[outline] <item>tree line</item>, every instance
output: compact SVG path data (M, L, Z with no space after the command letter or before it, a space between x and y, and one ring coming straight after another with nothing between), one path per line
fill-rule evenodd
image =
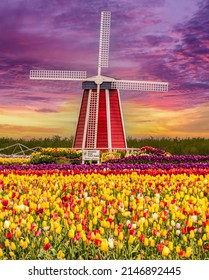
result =
M209 139L207 138L173 138L155 138L151 137L147 138L139 138L127 137L127 144L128 148L140 148L145 146L149 146L167 151L174 155L189 155L187 154L196 155L209 155ZM65 148L71 148L73 144L73 137L63 137L55 135L51 137L45 138L37 138L25 139L23 138L17 139L6 137L0 137L0 149L6 148L7 147L19 143L26 146L30 148L40 147ZM10 154L12 148L2 152L0 150L0 154L5 153Z

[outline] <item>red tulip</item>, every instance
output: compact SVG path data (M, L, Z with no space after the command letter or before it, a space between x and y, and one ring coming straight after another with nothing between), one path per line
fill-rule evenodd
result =
M76 240L78 240L82 237L81 236L80 232L77 232L75 236Z
M185 255L185 251L183 250L182 249L179 253L179 255L183 257Z
M144 239L145 237L142 233L139 238L140 242L144 242Z
M1 202L4 207L7 207L8 203L8 200L4 200L4 198Z
M94 243L96 246L100 246L102 242L101 240L96 239L95 238Z
M158 251L161 252L163 249L163 244L159 243L161 244L157 244L156 246Z
M205 251L206 250L209 250L209 244L208 244L204 246Z
M157 229L153 229L153 235L156 235L158 231Z
M136 234L136 230L132 229L130 229L130 233L129 231L130 235L135 235Z
M49 250L51 246L50 243L46 243L48 244L44 244L43 249L45 250Z
M41 229L37 229L39 230L35 231L35 236L37 236L37 237L41 235Z
M181 234L186 234L187 232L186 228L182 228L181 232L183 233Z

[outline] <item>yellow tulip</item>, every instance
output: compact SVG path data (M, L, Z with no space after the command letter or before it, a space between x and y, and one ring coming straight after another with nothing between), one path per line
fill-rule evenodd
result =
M45 237L44 240L44 244L48 244L49 242L49 241L48 237Z
M169 241L168 246L169 250L172 251L173 251L173 242L171 241Z
M59 227L57 227L55 231L57 234L61 234L62 228L60 225Z
M136 260L141 260L141 255L140 254L138 255L137 256Z
M0 247L0 257L2 257L4 255L2 249Z
M163 222L162 218L160 218L158 223L160 226Z
M194 239L195 235L194 230L191 230L190 233L189 237L190 239Z
M187 236L186 235L182 235L184 236L182 237L184 242L187 242Z
M106 252L108 252L108 241L106 240L102 240L101 246L100 247L101 251Z
M129 238L128 242L131 246L132 245L135 239L136 238L132 235L130 235Z
M201 247L202 247L203 243L201 237L198 241L198 246Z
M110 222L108 221L106 221L106 228L110 228Z
M71 210L69 217L70 215L70 219L73 220L74 218L74 214Z
M75 231L72 229L70 229L68 233L68 237L70 238L74 238L75 234Z
M13 258L15 254L13 253L15 252L10 251L9 253L10 257L12 257Z
M118 236L118 238L121 242L124 238L124 236L123 232L120 232Z
M161 227L159 226L161 225L157 224L157 230L159 231Z
M143 232L144 230L143 224L142 226L141 224L139 228L140 232Z
M97 219L95 216L94 219L92 221L93 224L96 225L97 225L98 220Z
M150 242L150 246L153 247L155 247L155 240L153 238Z
M97 232L95 236L95 240L96 239L100 240L101 238L101 237L100 233Z
M170 252L170 251L169 247L165 246L164 245L162 252L162 256L168 256Z
M163 229L164 230L160 230L162 231L160 232L163 237L165 237L167 234L167 230Z
M92 230L93 229L93 225L91 219L89 222L89 230Z
M191 247L187 247L186 250L185 257L187 257L187 258L191 256L192 252L192 251Z
M16 229L15 236L18 240L22 234L22 233L20 229Z
M182 248L178 245L177 247L176 245L176 252L179 253L181 249Z
M12 228L10 229L15 229L17 226L18 225L14 223L14 222L12 222L10 227Z
M44 220L42 223L42 227L46 227L47 226L47 222Z
M16 246L14 242L11 242L11 246L10 244L11 250L15 251L16 250Z
M192 227L192 220L190 219L189 218L187 226L190 227Z
M149 241L148 238L145 238L144 241L144 246L148 247L147 246L149 245Z
M103 235L104 235L105 231L103 227L100 227L99 230L100 230L100 234Z
M60 259L64 259L65 258L65 254L60 250L57 255L57 258Z
M77 231L80 232L83 230L82 224L77 224L76 227Z
M10 243L8 239L7 238L4 243L6 248L7 247L11 244Z
M205 233L202 237L202 240L205 241L207 240L207 237Z

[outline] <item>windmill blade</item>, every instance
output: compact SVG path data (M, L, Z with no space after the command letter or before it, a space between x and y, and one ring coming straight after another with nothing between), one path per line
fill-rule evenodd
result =
M139 81L121 80L116 80L111 82L111 88L113 89L130 90L147 91L166 92L168 91L168 83L164 82L157 82Z
M101 13L100 35L100 37L99 54L98 71L98 75L100 75L101 69L103 67L108 67L109 53L110 32L110 27L111 13L110 11L105 11Z
M39 80L77 80L82 81L86 79L86 72L84 71L75 71L49 70L30 70L30 79Z

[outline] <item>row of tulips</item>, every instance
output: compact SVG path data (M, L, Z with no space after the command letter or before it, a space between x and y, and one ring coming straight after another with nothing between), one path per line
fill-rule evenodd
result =
M0 157L0 165L5 165L20 164L29 164L30 162L30 157Z
M105 171L109 171L117 173L121 170L121 172L125 170L126 172L135 170L136 171L147 172L147 170L159 170L159 172L168 172L170 169L174 172L186 172L186 170L192 170L192 172L200 172L207 173L209 169L209 162L203 162L193 162L171 163L161 163L156 162L151 164L139 163L110 163L106 162L102 164L57 164L53 163L49 164L44 163L42 164L22 164L24 165L16 164L12 164L0 165L0 173L5 172L8 170L12 170L17 172L31 170L35 171L42 170L54 171L54 170L58 171L83 172L91 172L93 171L98 172Z
M0 259L147 259L209 259L209 172L204 174L193 173L177 172L154 173L154 169L146 170L145 174L131 170L113 170L109 172L105 170L95 170L83 172L79 170L73 173L67 170L50 169L48 173L42 169L36 170L17 170L11 169L6 171L2 169L0 176Z
M168 156L164 155L149 155L138 154L134 155L131 155L123 158L111 160L110 163L131 164L143 164L141 163L148 164L159 163L170 164L189 163L208 163L209 161L209 156L193 155L172 155Z

